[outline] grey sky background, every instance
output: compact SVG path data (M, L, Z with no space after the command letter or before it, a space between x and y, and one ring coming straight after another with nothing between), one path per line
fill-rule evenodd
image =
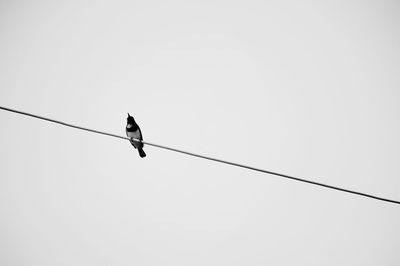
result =
M0 105L124 136L127 111L135 117L148 141L389 198L400 200L400 50L400 3L395 1L0 1ZM146 146L147 157L142 160L127 141L96 135L1 111L0 224L0 265L359 265L400 265L400 206L377 201L186 156Z

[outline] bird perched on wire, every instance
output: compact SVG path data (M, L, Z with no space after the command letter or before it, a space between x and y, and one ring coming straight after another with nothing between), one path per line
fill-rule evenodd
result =
M141 142L143 139L142 134L140 128L137 124L132 116L128 113L126 129L126 134L130 139L130 143L134 146L135 150L137 147L140 157L142 158L146 156L146 154L143 149L144 144ZM139 140L141 141L136 141Z

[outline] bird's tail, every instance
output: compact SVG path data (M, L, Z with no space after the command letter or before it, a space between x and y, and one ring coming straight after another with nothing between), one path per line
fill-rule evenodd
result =
M142 148L138 148L139 154L141 158L147 157L146 156L146 154Z

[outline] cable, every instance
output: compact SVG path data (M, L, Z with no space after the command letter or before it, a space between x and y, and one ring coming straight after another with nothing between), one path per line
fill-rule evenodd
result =
M348 193L370 198L377 200L388 202L396 204L400 204L400 201L393 200L372 195L338 187L321 183L300 178L266 170L245 165L224 160L214 158L185 151L165 146L152 143L145 141L141 141L143 144L160 148L200 158L217 162L247 169L255 171L273 175L278 176L285 178L319 186ZM0 106L0 109L7 111L24 115L47 121L82 130L117 138L121 139L130 140L130 138L108 133L83 127L70 124L52 119L40 116L25 112L19 111L12 109ZM141 140L133 139L136 141L140 141Z

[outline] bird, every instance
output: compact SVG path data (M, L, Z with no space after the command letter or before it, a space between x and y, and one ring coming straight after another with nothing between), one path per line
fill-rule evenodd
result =
M130 138L130 142L136 150L137 148L140 156L142 158L146 157L146 154L143 149L144 144L142 143L143 137L140 128L136 122L135 123L134 117L130 116L130 114L128 113L126 129L126 136ZM136 141L136 140L140 140L141 141Z

